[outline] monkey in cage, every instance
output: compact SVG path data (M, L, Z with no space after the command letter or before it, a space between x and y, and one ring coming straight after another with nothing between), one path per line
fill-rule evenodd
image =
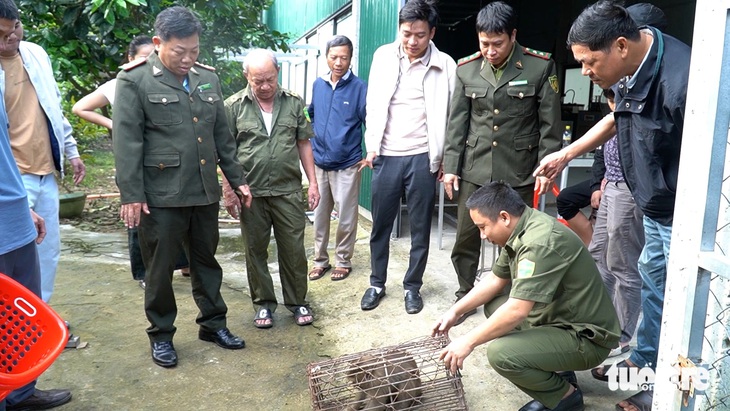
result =
M401 350L391 350L380 356L367 354L358 358L347 372L347 379L355 387L357 392L354 403L350 404L345 410L349 411L366 410L370 411L407 410L420 403L420 398L422 394L422 385L417 364L412 356Z

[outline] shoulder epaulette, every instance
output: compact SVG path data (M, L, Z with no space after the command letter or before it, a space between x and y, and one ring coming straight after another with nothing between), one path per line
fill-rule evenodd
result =
M297 93L288 89L283 89L282 87L282 92L290 96L297 98L301 98Z
M146 62L147 58L139 58L132 61L122 65L121 68L122 70L127 71L142 65Z
M215 72L216 69L214 67L207 65L204 64L197 61L194 64L199 67Z
M551 53L541 51L533 49L527 47L523 47L523 50L525 54L527 54L535 56L543 59L548 60L551 58Z
M458 60L457 65L461 66L462 65L475 60L483 56L480 51L477 51L477 52L471 55L462 58Z

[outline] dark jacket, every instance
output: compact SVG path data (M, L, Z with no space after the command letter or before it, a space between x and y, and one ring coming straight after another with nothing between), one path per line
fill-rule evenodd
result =
M217 171L218 165L234 188L246 183L242 167L235 158L236 147L228 126L218 77L211 68L197 63L188 74L190 91L186 91L180 81L162 63L154 52L146 59L128 63L117 77L115 104L113 113L114 135L113 139L116 168L116 179L121 195L121 204L145 202L152 207L183 207L209 205L220 201L220 190Z
M594 162L591 168L591 172L592 176L591 179L590 188L591 194L596 191L601 189L602 181L605 175L606 170L604 157L603 146L596 148L594 156Z
M312 122L315 136L311 141L315 165L324 170L329 171L346 169L358 163L362 158L362 126L365 120L367 84L350 71L347 77L339 80L334 90L328 80L320 77L315 80L313 87L312 101L308 108L308 113Z
M613 87L616 95L616 109L614 113L616 124L622 169L627 183L637 204L646 216L664 225L671 225L673 216L681 146L690 58L690 48L678 40L653 28L654 41L644 64L635 76L637 83L628 91L626 78Z

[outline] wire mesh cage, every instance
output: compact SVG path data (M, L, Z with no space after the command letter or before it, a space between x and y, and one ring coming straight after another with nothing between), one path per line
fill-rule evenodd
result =
M468 410L460 374L453 375L438 358L441 349L450 343L447 336L439 337L423 337L397 345L373 349L320 362L308 364L307 372L313 409L318 411L333 410L353 411L358 410L382 411L399 410Z

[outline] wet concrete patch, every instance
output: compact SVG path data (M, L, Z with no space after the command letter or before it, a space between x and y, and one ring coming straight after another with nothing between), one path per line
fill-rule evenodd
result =
M311 410L305 364L351 353L398 343L428 334L436 318L452 304L456 282L449 258L454 233L445 233L445 250L438 250L433 243L422 292L426 308L417 315L406 315L403 305L402 275L407 270L408 238L393 239L386 298L376 310L364 312L359 308L360 299L368 284L370 262L367 230L360 228L353 264L354 269L348 280L333 282L326 276L310 284L308 297L317 318L313 326L301 327L295 325L292 314L281 305L274 315L274 329L258 330L252 324L254 313L248 290L242 244L238 228L222 229L218 258L224 270L223 296L229 308L228 324L232 331L246 339L247 348L236 351L228 351L197 339L196 307L190 293L190 280L175 272L173 281L178 309L174 342L180 358L179 367L166 370L152 363L145 329L148 325L143 308L143 292L132 279L126 252L126 233L97 234L64 227L62 256L52 306L72 324L72 332L88 343L87 348L66 350L39 381L39 388L70 387L75 399L59 410ZM467 360L462 374L467 400L471 410L515 410L531 399L490 369L485 348L480 346ZM613 410L613 404L628 395L610 392L605 384L594 382L588 372L579 372L579 381L586 397L587 410ZM452 331L452 338L465 334L484 320L480 312ZM281 296L280 282L276 273L275 252L271 252L269 259L277 292ZM312 231L309 225L306 232L306 246L311 257Z

